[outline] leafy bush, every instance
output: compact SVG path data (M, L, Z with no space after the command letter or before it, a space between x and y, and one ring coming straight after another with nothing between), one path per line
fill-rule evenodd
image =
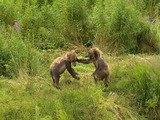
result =
M5 29L3 28L2 27L0 31L1 33L1 51L2 55L1 62L1 68L2 70L1 75L6 75L11 77L16 76L18 76L20 70L26 72L31 75L35 75L38 71L39 61L39 55L32 46L29 40L26 39L22 40L22 37L19 31L15 31L15 30L11 28L7 31L4 32Z
M4 36L0 35L0 57L1 55L0 60L0 76L3 76L1 75L7 76L8 75L7 72L7 68L6 68L10 60L10 56L11 58L9 51L6 49L8 49L7 44L8 43L4 42L3 37ZM1 30L0 32L1 34L5 31L2 32Z
M12 5L12 2L10 1L3 1L5 2L0 2L0 22L4 22L7 26L9 25L13 25L14 23L15 18L16 20L16 13L15 15L16 11L15 9Z
M0 10L6 12L0 12L0 22L5 24L6 27L13 26L14 22L17 21L20 27L21 32L22 36L33 41L36 46L40 49L48 49L65 48L69 48L73 44L82 44L88 47L96 45L106 49L110 52L115 52L122 53L127 52L131 53L144 52L153 52L158 51L159 47L159 41L157 37L155 37L158 29L152 28L152 23L147 23L145 17L148 16L149 11L149 16L148 21L151 17L151 19L155 19L151 14L156 13L156 17L158 14L158 4L157 0L153 2L149 1L149 2L142 0L138 1L118 0L83 0L85 1L77 0L63 1L44 0L46 1L38 0L34 0L20 1L12 0L10 1L4 1L0 2ZM145 48L141 47L145 44ZM157 25L157 20L155 20Z
M154 42L159 40L158 39L152 36L156 36L156 33L153 33L151 29L152 27L151 23L146 22L139 10L134 5L129 2L125 0L107 1L108 0L105 1L97 1L93 9L93 11L89 18L92 22L95 27L95 30L94 35L96 40L96 44L100 45L100 47L108 47L109 52L110 51L119 51L119 53L127 52L132 53L143 52L145 51L141 48L143 43L144 44L149 43L148 48L147 46L148 51L157 51L159 47L159 42ZM144 37L139 37L142 33ZM142 42L142 44L138 43ZM158 29L155 30L158 31Z

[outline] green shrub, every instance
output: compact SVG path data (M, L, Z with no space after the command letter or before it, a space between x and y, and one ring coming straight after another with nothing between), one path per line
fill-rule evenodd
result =
M130 53L145 52L157 52L159 49L159 38L154 36L157 36L158 29L153 28L152 24L145 21L150 19L155 19L155 17L158 16L158 4L157 0L147 2L143 0L138 1L118 0L112 1L114 0L83 0L85 1L77 0L73 0L67 1L63 0L59 1L47 0L44 1L40 0L28 0L22 1L12 0L10 1L0 1L0 10L5 12L0 12L0 23L5 24L6 28L13 26L14 22L17 21L20 27L22 37L29 39L40 49L44 49L69 48L73 44L81 44L89 47L95 44L103 49L104 48L111 52L123 53L126 52ZM149 14L148 19L143 19ZM150 16L154 14L155 12L156 16ZM145 48L141 47L145 44ZM158 25L157 20L156 21L156 25Z
M139 13L134 6L127 4L129 3L125 1L127 0L120 1L122 0L115 0L117 1L112 1L98 2L94 8L93 13L91 19L95 25L97 30L96 32L98 33L96 36L96 40L97 38L100 42L102 40L102 45L106 45L104 44L103 43L107 43L108 45L106 46L111 46L110 50L111 49L116 48L123 51L124 50L128 50L137 47L136 38L136 37L140 30L141 29L140 24L139 17ZM114 46L113 48L111 47Z
M6 1L4 2L0 2L0 22L4 23L3 22L7 25L6 26L15 24L14 23L15 18L16 20L16 13L15 15L16 11L14 6L11 5L14 4L10 1Z
M135 0L131 2L133 2L133 3L137 8L139 10L145 15L150 15L148 16L155 18L153 17L158 16L158 10L157 12L158 8L159 1L157 0Z
M107 1L97 1L93 9L93 13L89 16L90 20L95 28L94 35L96 42L99 46L103 48L104 47L109 49L106 50L113 51L117 51L120 53L128 52L131 53L144 52L143 48L141 47L145 44L149 45L147 46L148 51L146 52L153 51L157 51L159 47L159 41L156 37L155 39L156 33L152 31L152 27L151 23L147 22L146 21L142 16L142 15L138 9L131 3L126 0L121 0L111 1L105 0ZM158 29L153 30L158 32ZM142 42L142 44L138 43Z
M39 65L39 56L38 52L34 49L29 40L25 39L23 40L21 35L20 32L21 31L15 31L15 30L11 28L7 31L4 32L5 28L1 28L0 33L1 31L1 47L0 51L2 52L1 63L1 69L3 69L1 73L2 75L6 75L11 77L16 76L18 76L19 72L19 71L23 70L22 71L26 72L31 75L34 75L38 73Z
M3 76L1 75L5 76L9 75L7 73L7 68L6 68L9 62L11 57L9 52L8 49L6 41L2 40L4 39L2 35L1 34L0 36L0 76ZM0 33L2 34L4 31L2 32L1 30Z

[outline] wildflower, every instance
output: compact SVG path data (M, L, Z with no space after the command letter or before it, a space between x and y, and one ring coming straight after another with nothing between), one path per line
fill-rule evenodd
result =
M17 22L15 22L14 25L14 29L17 30L19 29L19 26Z

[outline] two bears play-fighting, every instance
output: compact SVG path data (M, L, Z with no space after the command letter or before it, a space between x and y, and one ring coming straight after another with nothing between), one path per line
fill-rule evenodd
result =
M98 48L93 48L91 49L90 49L85 57L87 58L85 59L78 59L76 53L72 51L67 53L62 56L55 59L50 66L50 73L52 77L53 81L53 85L58 89L60 89L59 84L60 75L67 69L67 70L72 76L74 78L78 80L80 79L75 71L72 67L73 66L71 65L76 66L76 62L82 63L85 64L93 63L95 67L95 70L92 75L95 81L96 84L98 80L103 80L105 87L107 87L109 83L109 77L110 75L107 63L103 60L101 52Z

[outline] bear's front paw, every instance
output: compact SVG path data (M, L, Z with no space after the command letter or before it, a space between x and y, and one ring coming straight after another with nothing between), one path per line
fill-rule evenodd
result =
M81 78L77 76L74 78L78 80Z

